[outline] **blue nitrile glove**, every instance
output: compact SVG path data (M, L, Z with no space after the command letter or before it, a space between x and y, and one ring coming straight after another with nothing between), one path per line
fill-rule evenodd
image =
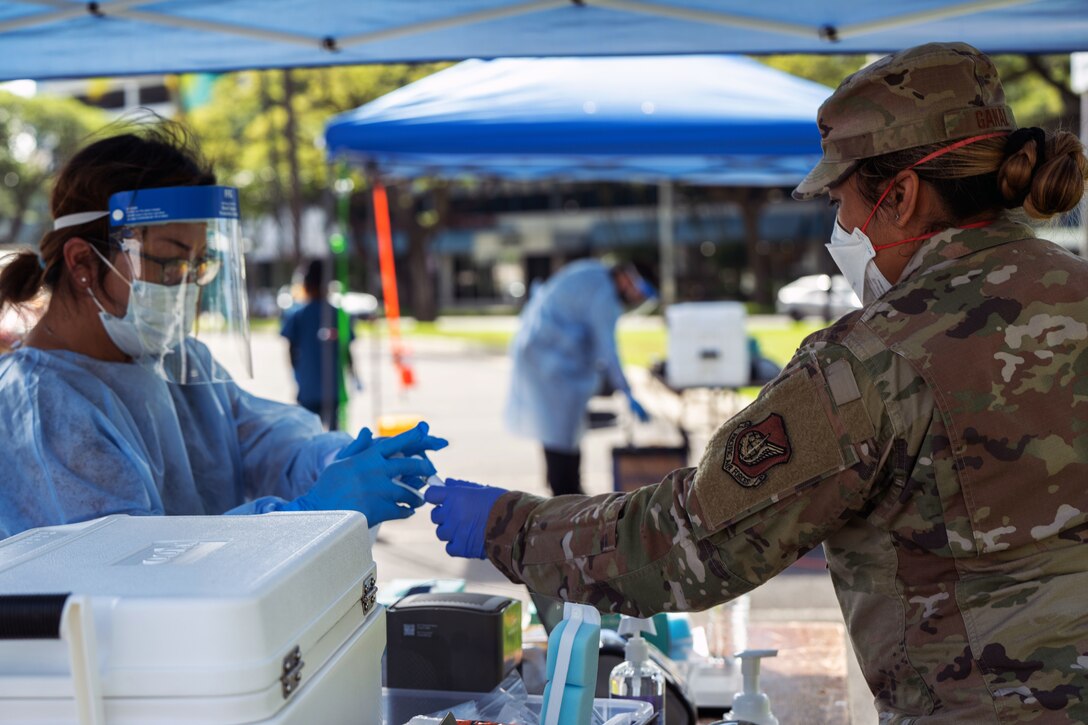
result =
M444 445L445 441L429 437L427 423L421 423L413 429L394 437L373 440L369 431L364 429L358 438L343 449L335 461L324 469L311 489L300 497L278 507L282 511L335 510L353 510L364 513L370 527L387 520L406 518L423 502L418 491L426 477L435 474L435 467L426 459L407 457ZM393 478L398 478L404 483L399 483Z
M480 485L475 483L454 479L446 479L444 486L430 486L425 493L426 501L434 505L431 515L432 522L437 524L436 534L440 540L447 542L446 550L449 555L470 558L485 559L485 528L489 515L497 500L508 491L501 488Z
M426 422L420 422L413 431L406 431L403 435L410 433L422 427L423 435L415 442L410 441L398 452L405 457L409 457L417 455L425 455L427 451L435 451L440 450L448 446L448 440L428 435L429 427ZM340 460L367 450L375 440L389 440L381 438L374 439L372 432L364 427L360 432L356 439L339 451L335 460Z
M630 409L633 414L642 422L647 422L650 420L650 416L640 403L635 399L633 395L628 391L627 395Z

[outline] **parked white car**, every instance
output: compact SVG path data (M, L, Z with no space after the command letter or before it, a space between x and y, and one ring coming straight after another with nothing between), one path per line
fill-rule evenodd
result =
M862 306L860 301L842 275L807 275L799 278L781 288L777 294L776 309L779 314L788 315L796 320L811 316L819 316L829 321L840 317Z

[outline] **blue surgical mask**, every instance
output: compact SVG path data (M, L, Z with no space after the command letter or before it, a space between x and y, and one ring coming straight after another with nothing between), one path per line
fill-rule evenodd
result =
M99 316L108 336L121 351L135 359L160 359L181 344L192 328L198 304L199 287L190 283L169 286L156 284L140 280L128 280L103 256L95 250L106 264L129 285L130 291L125 316L118 317L108 312L88 288L93 300L100 310Z

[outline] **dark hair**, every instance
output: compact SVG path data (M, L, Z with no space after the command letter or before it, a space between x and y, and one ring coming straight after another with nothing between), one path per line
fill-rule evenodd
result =
M308 295L314 298L324 297L327 281L326 265L324 260L320 259L313 259L309 263L303 278L303 286Z
M1047 132L1037 128L1017 130L1011 134L977 141L941 155L913 168L919 177L934 188L948 214L948 219L932 220L935 228L944 228L981 215L994 215L1005 209L1022 208L1032 218L1045 219L1074 209L1084 193L1088 170L1084 147L1076 136L1067 132ZM855 169L859 193L874 205L892 178L926 156L943 148L942 144L908 149L862 160Z
M109 196L119 191L174 186L214 185L216 180L209 164L202 159L188 130L179 124L161 120L93 143L78 151L58 174L52 191L50 209L54 219L68 214L108 209ZM64 246L70 238L79 237L94 245L103 256L110 256L106 244L109 233L108 219L103 218L80 225L46 232L39 244L39 254L29 250L9 255L7 264L0 273L0 311L5 306L22 304L32 299L44 286L55 292L69 282L64 262ZM99 271L100 279L109 271L103 264Z

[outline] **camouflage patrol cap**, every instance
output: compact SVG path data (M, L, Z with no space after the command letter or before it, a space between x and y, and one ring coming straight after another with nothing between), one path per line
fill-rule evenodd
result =
M966 138L983 133L1016 130L1012 110L1007 106L996 68L986 55L965 43L929 43L889 55L847 77L819 109L817 120L822 139L823 158L792 193L795 198L806 199L823 194L846 177L858 161L891 152Z

